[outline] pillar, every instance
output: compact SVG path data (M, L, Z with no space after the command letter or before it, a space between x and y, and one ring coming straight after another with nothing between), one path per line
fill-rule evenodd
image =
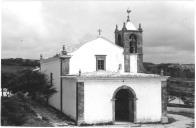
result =
M167 81L162 81L161 84L161 90L162 104L162 113L161 122L164 123L168 123L167 110Z
M63 81L62 78L63 80L62 76L69 74L69 63L71 56L69 55L62 55L60 58L60 109L62 113L63 111Z
M130 55L128 54L124 54L124 72L130 72Z
M76 85L76 111L77 125L82 125L80 124L84 123L84 82L77 82Z
M115 120L115 103L116 99L114 97L112 100L111 98L112 104L112 121L114 124Z

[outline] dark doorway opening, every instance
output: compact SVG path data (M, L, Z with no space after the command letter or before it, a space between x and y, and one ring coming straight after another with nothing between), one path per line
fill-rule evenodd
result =
M121 89L116 93L115 100L115 121L123 121L134 122L134 96L132 92L128 89Z

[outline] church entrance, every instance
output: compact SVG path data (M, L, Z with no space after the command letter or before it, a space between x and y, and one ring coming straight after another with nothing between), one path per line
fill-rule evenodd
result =
M135 101L135 96L130 89L120 89L120 91L119 89L115 95L115 121L130 122L134 122L135 103L134 99Z

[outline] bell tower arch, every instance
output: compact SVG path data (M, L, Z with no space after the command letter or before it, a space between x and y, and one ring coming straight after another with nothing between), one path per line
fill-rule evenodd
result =
M135 34L132 34L129 36L130 42L129 41L130 49L129 47L130 53L137 53L137 38Z

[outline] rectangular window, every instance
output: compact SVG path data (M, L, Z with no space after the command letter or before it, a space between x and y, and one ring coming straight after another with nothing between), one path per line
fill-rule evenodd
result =
M104 60L98 60L98 70L104 70Z
M106 70L106 55L96 55L96 68L97 72L99 70Z

